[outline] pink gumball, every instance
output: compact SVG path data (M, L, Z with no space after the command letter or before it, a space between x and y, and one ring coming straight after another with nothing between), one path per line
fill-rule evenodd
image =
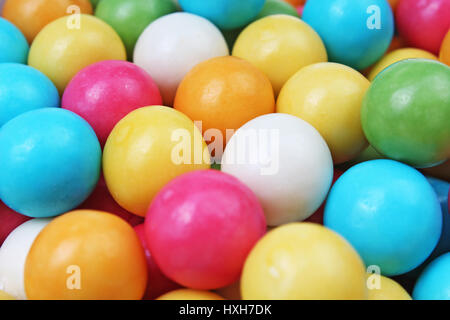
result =
M158 87L149 74L139 67L131 63L124 61L109 60L96 63L87 67L82 70L71 80L64 93L62 100L62 107L76 113L90 123L97 135L102 145L104 145L111 131L118 122L129 113L137 108L154 105L162 105L162 99Z
M148 282L146 291L143 298L145 300L151 300L155 299L164 294L171 291L181 288L179 285L169 279L162 273L160 269L156 264L148 248L146 239L145 234L145 229L144 224L140 224L134 228L140 240L145 252L147 262L148 278Z
M396 11L396 22L399 34L406 41L409 46L420 48L431 52L437 55L443 40L450 27L450 0L401 0L398 5Z
M130 225L135 226L143 223L143 218L135 215L131 213L120 207L111 195L107 187L103 176L101 176L98 183L96 187L90 196L83 204L78 207L78 209L82 209L95 210L102 211L114 214L118 216L129 223Z
M0 247L4 241L11 232L17 227L23 223L31 219L31 218L22 215L14 211L8 207L0 200Z
M234 177L216 170L203 170L188 173L177 178L164 187L156 197L149 208L145 221L145 228L148 245L157 264L166 276L185 287L205 290L221 288L233 283L239 278L245 259L256 242L265 234L266 224L263 210L253 192Z

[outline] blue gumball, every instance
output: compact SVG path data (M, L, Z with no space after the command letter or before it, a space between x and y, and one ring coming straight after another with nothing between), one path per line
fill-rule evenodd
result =
M436 259L427 266L418 279L413 291L413 299L418 300L450 300L450 252L447 252Z
M440 238L442 226L442 214L438 199L434 190L427 180L419 171L405 164L391 160L373 160L356 165L345 172L337 181L331 190L325 208L324 225L341 234L353 245L363 259L367 266L377 266L381 269L381 273L388 276L400 275L410 271L422 264L433 251Z
M198 0L179 0L179 4L184 11L201 16L211 21L221 29L228 30L242 27L252 21L259 13L262 9L265 3L265 0L216 0L212 1Z
M26 39L19 29L11 23L5 19L0 17L0 63L9 62L14 62L19 63L26 64L28 56L29 47L28 43Z
M360 70L364 69L373 64L381 58L387 50L392 40L394 32L394 20L392 10L387 0L321 0L317 1L307 1L303 13L302 19L316 30L322 39L326 47L330 61L347 65L355 69Z
M0 127L10 120L18 115L35 109L60 106L60 100L58 91L49 78L39 71L31 67L16 63L2 63L0 66Z
M7 123L0 129L0 199L13 210L25 215L38 218L55 216L70 211L86 200L98 182L101 166L101 151L100 144L93 130L85 120L70 111L58 108L46 108L30 111L18 116Z

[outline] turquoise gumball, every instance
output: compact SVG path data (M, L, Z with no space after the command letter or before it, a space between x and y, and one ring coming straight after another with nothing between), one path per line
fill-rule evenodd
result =
M45 108L27 112L11 120L0 129L0 199L9 207L15 211L27 216L39 218L55 216L74 209L86 200L98 182L101 166L101 148L95 133L86 121L72 112L58 108Z
M29 47L28 43L26 39L19 29L11 23L5 19L0 17L0 63L9 62L15 62L17 63L26 64L27 62Z
M179 4L184 11L204 17L216 24L220 29L228 30L241 27L249 23L257 16L264 6L265 0L213 0L215 1L207 0L179 0Z
M0 127L13 118L23 113L36 109L43 108L60 107L60 100L58 91L49 78L39 71L31 67L16 63L2 63L0 66Z
M316 30L322 39L326 47L330 61L347 65L355 69L360 70L367 68L381 58L387 50L392 40L394 32L394 20L392 10L387 0L317 0L315 1L307 1L303 12L302 19Z
M418 300L450 300L450 252L447 252L436 259L428 265L422 273L417 281L413 291L413 299Z
M342 235L353 245L365 262L366 266L378 265L383 275L392 276L407 273L422 264L433 251L439 240L442 228L442 215L440 205L436 193L425 177L417 170L407 165L391 160L374 160L359 164L346 171L334 185L330 192L325 208L324 225Z

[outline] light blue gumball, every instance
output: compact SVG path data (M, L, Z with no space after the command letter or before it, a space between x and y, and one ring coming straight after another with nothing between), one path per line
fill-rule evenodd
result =
M447 252L430 263L424 270L418 279L414 288L412 297L416 300L450 300L450 252Z
M23 113L36 109L43 108L60 107L60 100L58 91L49 78L39 71L31 67L16 63L2 63L0 66L0 127L13 118Z
M0 129L0 197L3 202L12 209L27 216L39 218L59 215L75 208L87 199L98 182L101 166L101 151L100 144L93 130L85 120L70 111L58 108L47 108L30 111L18 116L7 123Z
M265 4L265 0L213 0L215 1L207 0L179 0L179 4L184 11L201 16L211 21L221 29L228 30L241 27L251 22L260 12Z
M318 1L307 1L303 12L302 19L312 27L321 37L326 47L330 61L347 65L355 69L360 70L365 69L379 60L387 50L392 40L394 33L394 20L392 10L387 0L320 0Z
M336 182L330 192L325 208L324 225L342 235L355 247L367 266L377 266L381 269L381 273L388 276L400 275L409 272L423 263L433 251L440 238L442 227L442 215L440 205L435 192L429 182L419 171L405 164L391 160L373 160L356 165L345 172Z
M10 22L5 19L0 17L0 63L9 62L13 62L17 63L26 64L28 58L29 46L27 40L18 28Z

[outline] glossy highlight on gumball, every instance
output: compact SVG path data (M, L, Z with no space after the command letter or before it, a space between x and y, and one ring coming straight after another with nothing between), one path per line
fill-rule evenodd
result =
M46 26L38 35L34 40L31 46L28 60L28 64L42 72L51 79L58 89L61 95L67 85L74 76L81 70L91 64L104 60L126 60L126 53L124 45L116 32L107 24L101 20L90 15L83 14L76 17L78 20L71 16L59 18Z
M262 208L257 198L250 189L234 177L216 170L205 170L185 174L173 180L160 191L149 208L146 218L145 224L148 246L157 264L166 276L185 287L203 290L217 289L231 284L238 280L247 255L255 244L264 234L266 230L266 223ZM210 203L213 198L214 204Z
M99 178L101 162L101 148L95 133L86 121L72 112L58 108L43 108L25 113L13 119L3 126L0 132L0 189L0 197L10 208L22 214L32 217L49 217L59 215L75 208L86 200L95 187Z
M39 71L31 67L25 65L14 63L0 63L0 127L15 117L23 113L36 109L56 107L60 107L60 99L58 91L52 82L43 74Z
M26 259L24 276L25 290L28 298L32 300L128 300L141 299L144 293L147 282L147 272L144 251L136 234L130 225L115 215L99 211L85 210L80 210L67 213L51 221L41 232L39 236L33 243Z
M85 119L93 128L97 135L102 146L104 146L109 135L116 124L129 113L137 108L154 105L162 105L162 99L157 85L146 71L131 63L123 61L111 60L96 63L89 66L80 71L70 82L64 92L62 100L62 107L79 115Z

